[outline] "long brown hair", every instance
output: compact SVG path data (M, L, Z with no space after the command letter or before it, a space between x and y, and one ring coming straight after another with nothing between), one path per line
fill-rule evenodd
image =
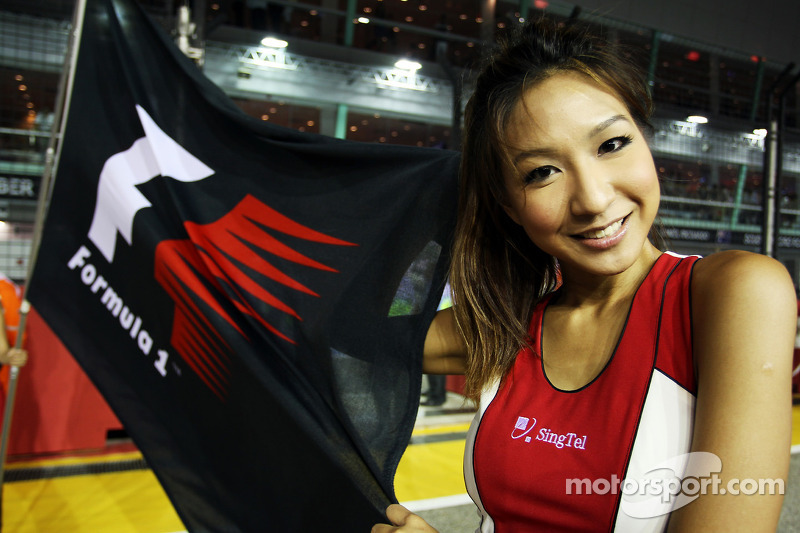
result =
M538 300L556 288L558 281L557 260L534 245L522 228L511 220L501 207L505 203L504 170L511 168L505 130L509 118L526 91L541 81L558 72L577 71L608 87L617 94L641 129L648 132L652 102L646 82L637 67L621 55L611 43L575 25L561 26L546 18L525 24L501 38L498 47L477 78L475 89L466 108L460 177L459 210L450 276L456 321L468 347L466 394L476 400L485 384L506 374L522 347L528 343L527 331L533 307Z

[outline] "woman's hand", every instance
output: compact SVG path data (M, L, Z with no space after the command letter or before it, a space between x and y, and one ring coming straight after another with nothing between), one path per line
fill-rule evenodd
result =
M371 533L390 533L394 532L419 533L438 533L435 529L428 524L421 518L399 504L391 504L386 511L386 515L393 525L383 524L377 524L372 528Z
M0 363L5 365L9 364L15 366L20 367L26 364L28 358L28 354L27 350L13 347L8 349L4 355L0 357Z

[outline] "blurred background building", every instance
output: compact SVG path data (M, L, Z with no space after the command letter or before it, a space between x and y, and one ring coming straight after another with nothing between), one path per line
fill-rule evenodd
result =
M794 63L799 37L792 26L800 17L800 4L785 1L768 3L745 0L672 1L588 0L577 3L541 0L216 0L138 0L166 31L180 41L179 8L188 7L194 28L185 33L184 47L204 72L247 114L285 127L358 141L458 149L462 107L470 94L473 69L497 32L545 13L564 22L575 19L594 25L623 45L648 76L656 104L655 131L651 144L662 185L661 217L673 251L704 254L730 248L764 250L765 136L770 116L780 120L782 150L775 192L777 199L775 254L798 280L800 276L800 207L797 196L800 176L800 113ZM75 0L0 0L0 271L24 283L37 202Z

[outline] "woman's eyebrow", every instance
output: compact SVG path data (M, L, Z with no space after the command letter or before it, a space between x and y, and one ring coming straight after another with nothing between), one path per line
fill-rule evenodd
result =
M601 122L596 126L587 134L586 138L588 139L600 133L615 123L621 120L630 123L630 120L624 115L618 114L620 115L615 115Z
M628 117L622 114L618 114L604 120L594 127L587 133L586 138L590 139L599 134L617 122L622 121L629 123L632 123ZM532 148L523 150L513 158L513 163L516 164L521 160L528 157L546 156L551 155L558 151L554 148L545 147L543 148Z
M551 155L557 153L557 150L552 148L533 148L524 150L519 153L512 159L515 164L521 160L528 157L546 156Z

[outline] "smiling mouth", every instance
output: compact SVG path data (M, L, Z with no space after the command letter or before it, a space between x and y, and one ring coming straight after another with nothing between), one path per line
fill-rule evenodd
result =
M627 216L619 220L602 229L576 235L577 238L586 239L601 239L615 235L620 229L627 219Z

